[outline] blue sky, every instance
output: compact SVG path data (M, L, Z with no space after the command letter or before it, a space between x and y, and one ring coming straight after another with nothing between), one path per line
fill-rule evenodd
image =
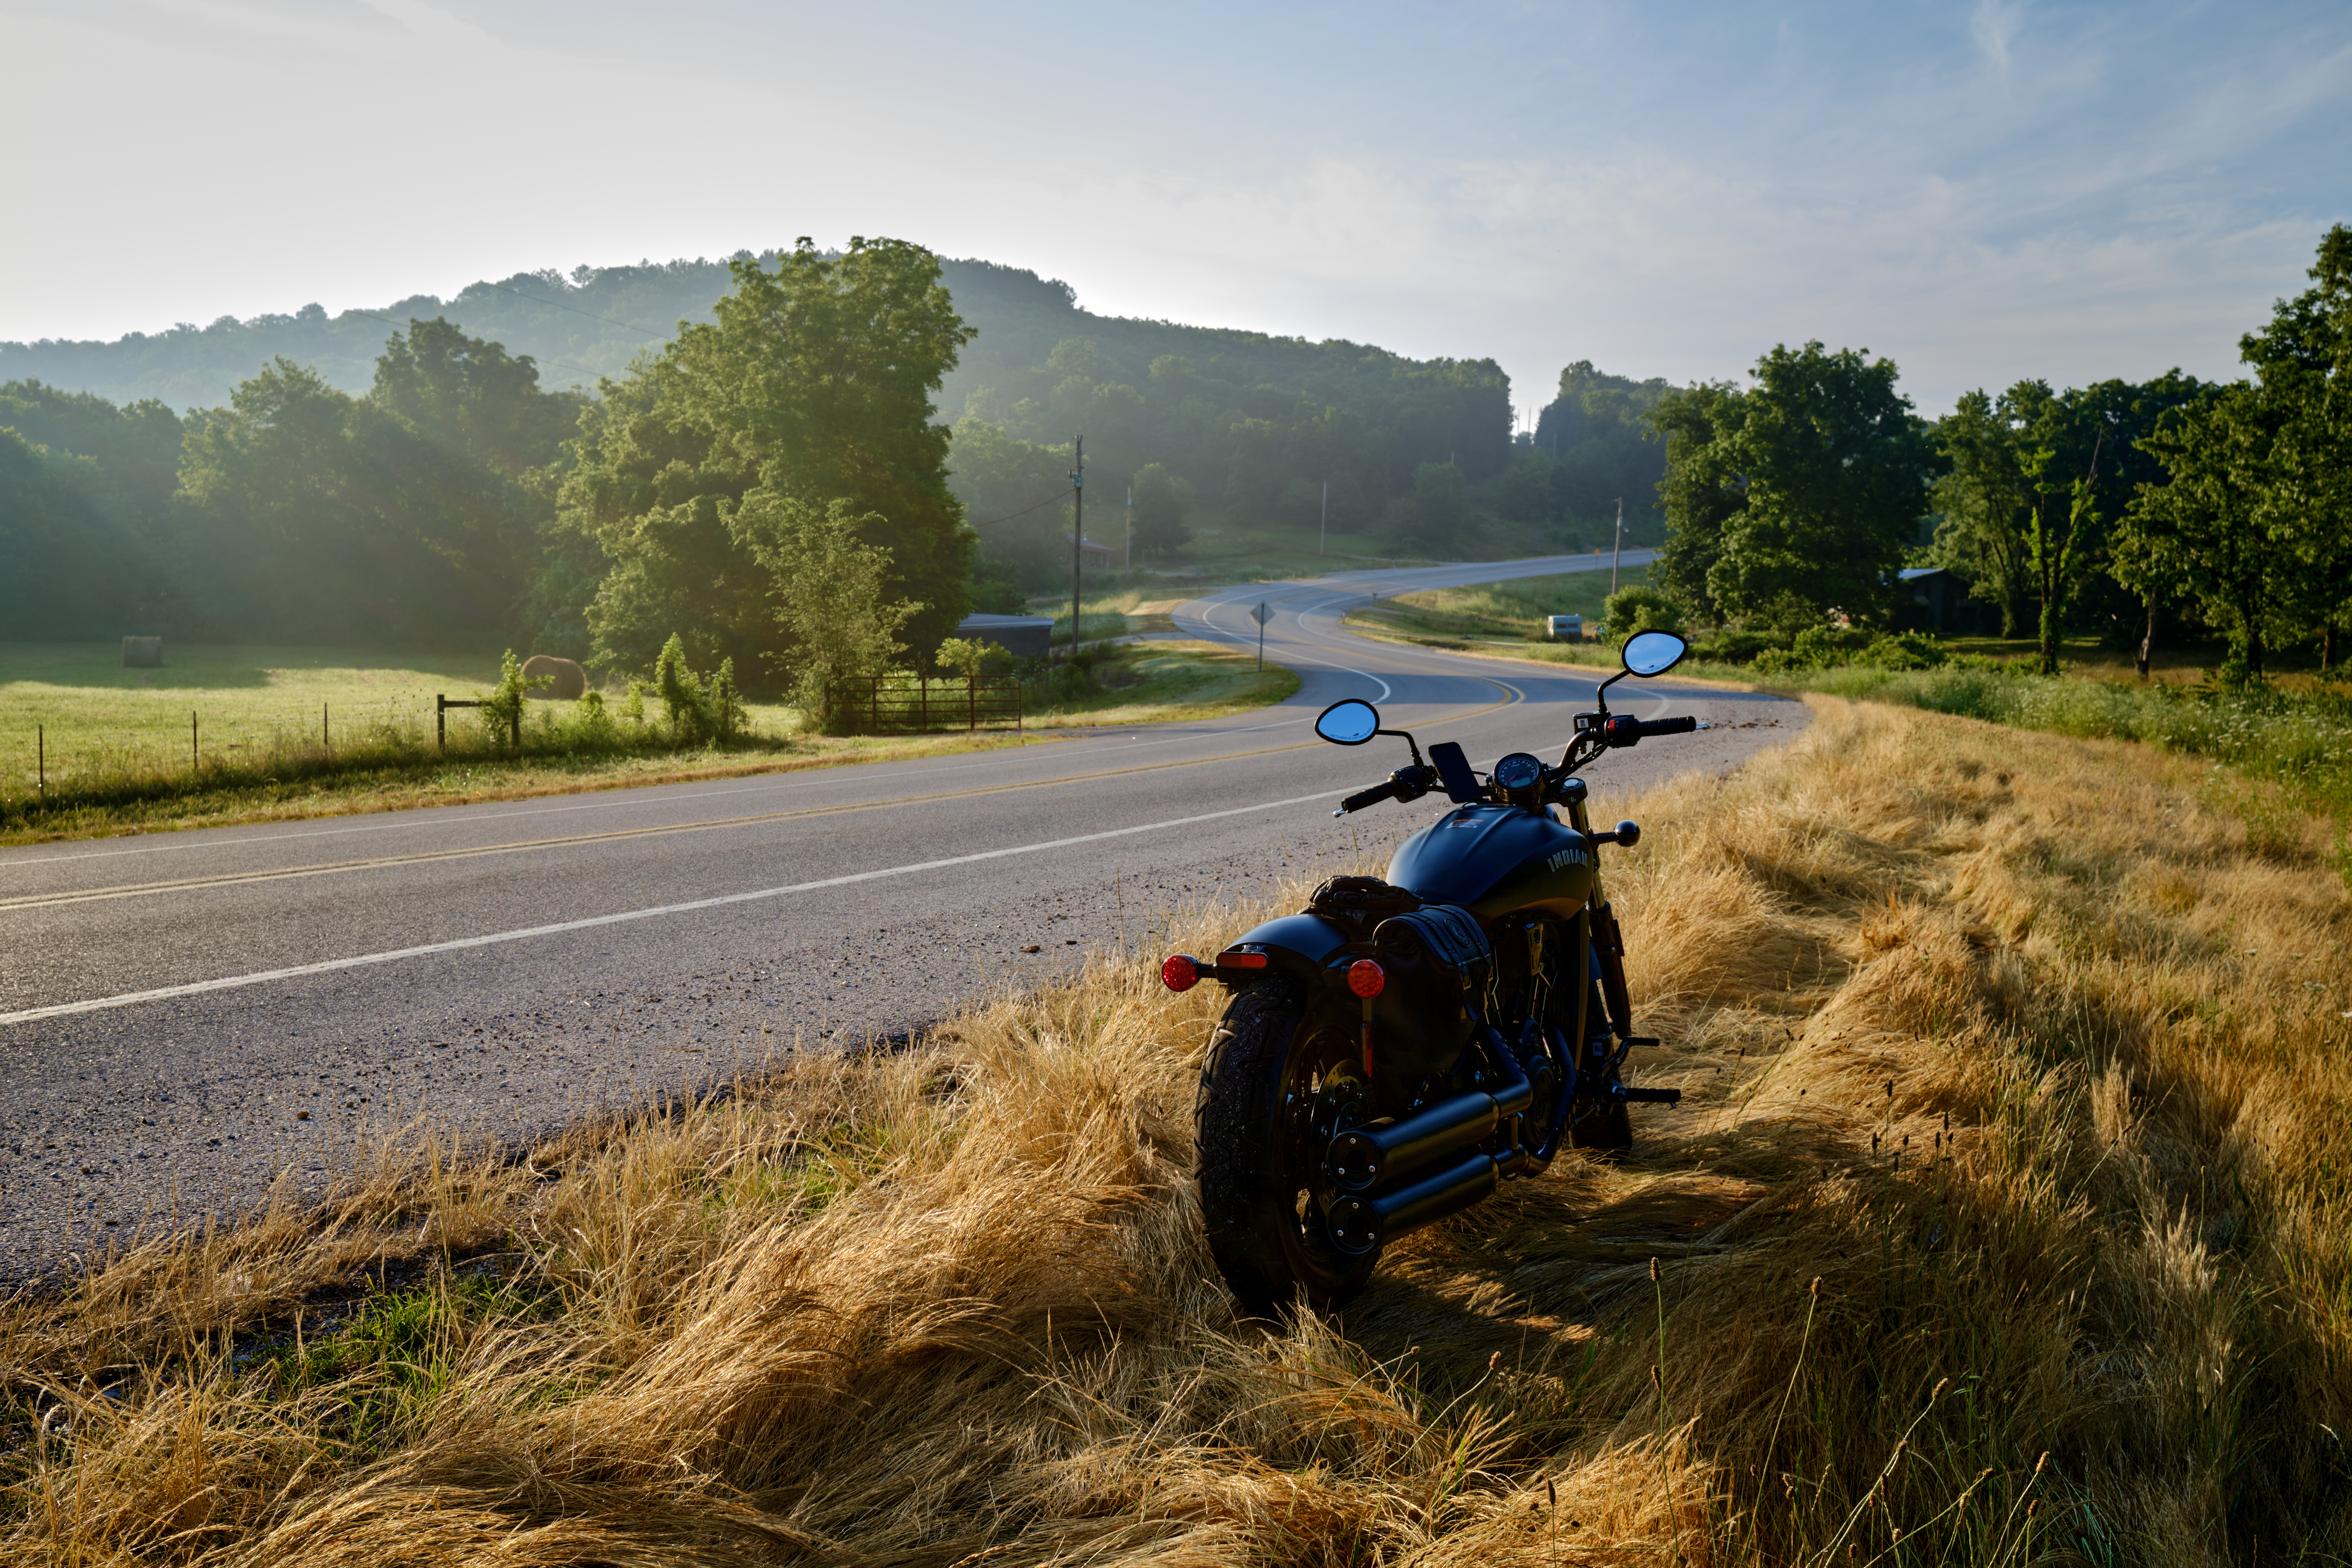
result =
M1501 361L1531 408L1570 359L1677 381L1737 376L1772 343L1815 338L1892 355L1924 412L1978 384L2234 372L2236 338L2295 289L2326 225L2352 219L2352 5L1409 5L615 4L572 0L0 0L0 79L12 106L0 264L0 338L99 336L322 302L337 310L507 273L887 233L1066 278L1089 308Z

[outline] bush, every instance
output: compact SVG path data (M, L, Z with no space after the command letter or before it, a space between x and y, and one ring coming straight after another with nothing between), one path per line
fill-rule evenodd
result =
M681 637L674 632L659 653L652 683L633 683L633 694L656 697L662 701L672 739L686 743L727 740L740 731L746 715L735 680L731 658L722 660L717 671L707 679L697 675L688 665Z
M1937 668L1946 663L1946 653L1935 637L1917 632L1884 633L1872 640L1854 658L1854 662L1886 670L1916 670Z
M1694 657L1718 663L1744 664L1758 660L1766 653L1785 654L1789 645L1788 637L1768 629L1720 628L1693 647Z
M550 678L524 679L514 653L509 647L502 656L500 679L491 692L482 698L479 714L486 736L494 747L505 747L519 731L529 690L550 683Z
M1679 633L1681 628L1680 605L1661 590L1643 584L1623 588L1607 597L1604 615L1607 640L1613 645L1622 645L1627 638L1642 631L1654 630Z

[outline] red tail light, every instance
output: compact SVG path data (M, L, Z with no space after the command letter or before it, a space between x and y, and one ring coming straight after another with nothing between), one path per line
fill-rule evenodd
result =
M1268 959L1265 953L1236 951L1229 951L1220 954L1217 963L1218 967L1234 969L1262 969L1267 966Z
M1163 962L1161 972L1163 982L1171 991L1181 993L1189 990L1197 984L1200 977L1198 962L1190 955L1180 953L1169 957Z
M1381 994L1385 985L1385 973L1374 960L1361 959L1351 964L1347 973L1348 983L1350 990L1358 996L1368 999Z

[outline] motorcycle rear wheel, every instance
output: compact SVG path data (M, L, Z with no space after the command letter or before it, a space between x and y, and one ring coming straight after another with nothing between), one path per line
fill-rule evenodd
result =
M1314 1027L1294 982L1276 978L1251 986L1233 998L1211 1042L1196 1098L1197 1179L1211 1253L1245 1314L1267 1317L1300 1300L1319 1312L1338 1307L1362 1291L1378 1262L1379 1249L1358 1255L1342 1251L1330 1240L1325 1214L1338 1194L1322 1164L1332 1134L1368 1118L1357 1035L1334 1021Z

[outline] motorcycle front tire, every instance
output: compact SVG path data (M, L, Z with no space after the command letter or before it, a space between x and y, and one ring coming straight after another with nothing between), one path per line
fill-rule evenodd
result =
M1204 1062L1196 1103L1198 1187L1211 1253L1245 1315L1269 1317L1300 1300L1317 1311L1329 1311L1361 1292L1377 1265L1380 1250L1350 1255L1331 1243L1323 1214L1334 1194L1323 1167L1317 1109L1329 1100L1326 1086L1354 1068L1359 1051L1351 1031L1308 1028L1307 1009L1295 982L1282 976L1255 984L1234 995L1214 1033Z

